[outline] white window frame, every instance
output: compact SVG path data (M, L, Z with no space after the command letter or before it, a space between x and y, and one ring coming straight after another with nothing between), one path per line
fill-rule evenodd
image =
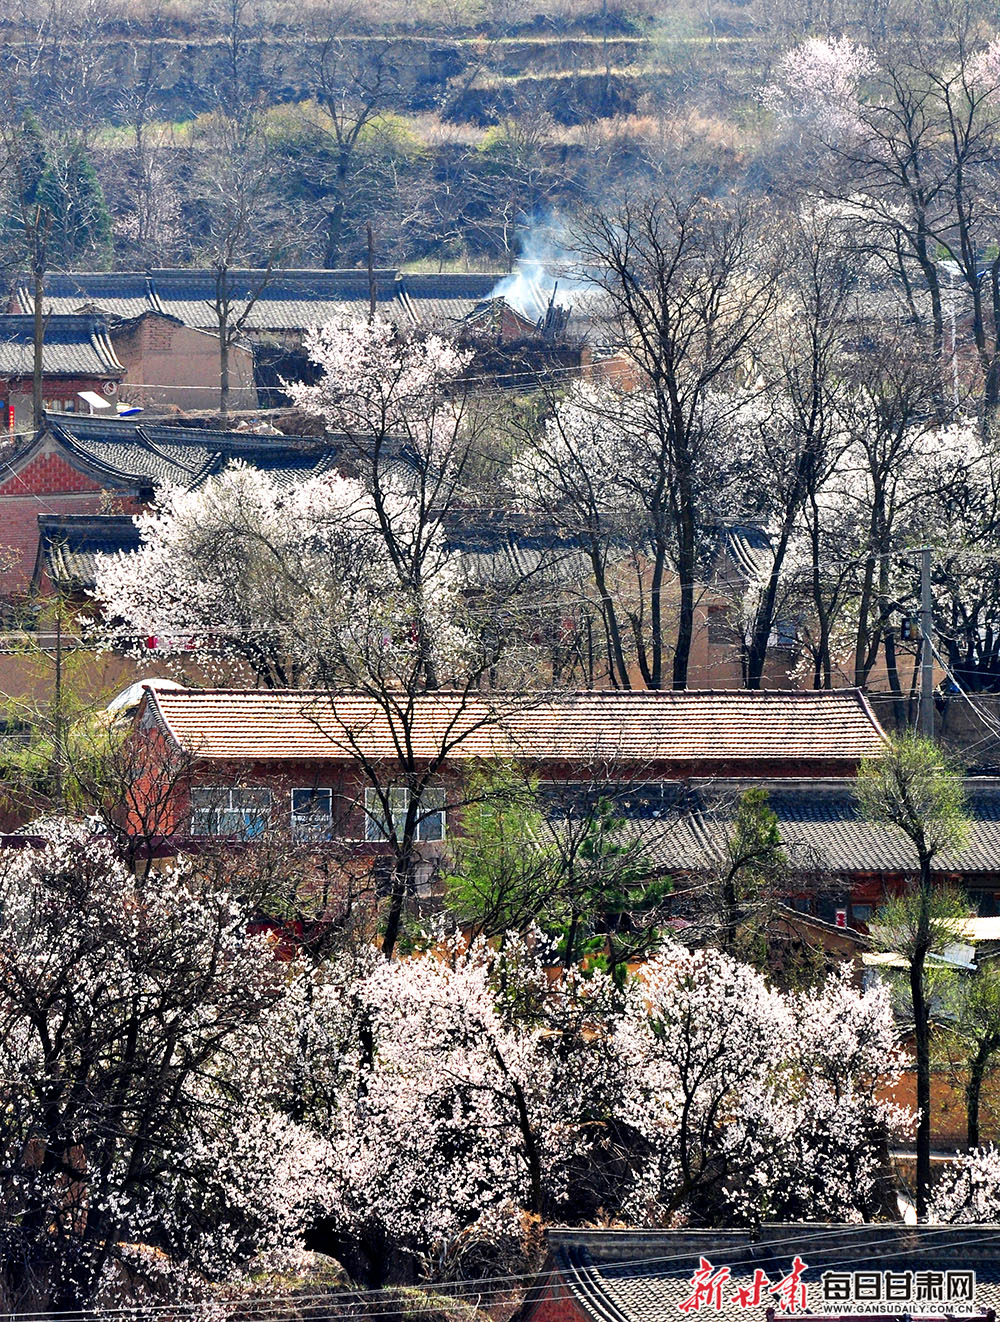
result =
M447 837L446 817L447 813L446 790L440 786L427 786L421 796L421 815L416 827L415 842L424 843L442 843ZM372 787L366 787L364 793L364 839L371 842L388 842L392 837L387 829L383 814L382 796ZM398 841L402 832L409 803L409 790L400 786L389 786L384 793L388 799L395 837ZM428 829L434 821L439 822L439 833L428 835Z
M297 840L328 840L332 838L333 815L333 791L331 787L321 786L300 786L291 789L289 804L291 836ZM313 802L312 811L306 812L296 809L296 795L308 795ZM315 799L325 797L326 803L326 811L316 811Z
M191 836L249 839L260 834L266 829L272 807L273 797L269 787L223 786L206 786L198 785L191 788ZM256 796L257 802L239 802L241 796ZM203 796L209 801L197 806L195 801L196 795ZM207 814L207 821L198 822L201 814Z

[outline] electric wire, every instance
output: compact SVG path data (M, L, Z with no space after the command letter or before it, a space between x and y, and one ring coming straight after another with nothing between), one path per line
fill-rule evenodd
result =
M307 1301L352 1303L385 1297L385 1290L346 1289L309 1295L243 1297L236 1299L207 1301L218 1306L248 1307L265 1315L281 1315ZM539 1271L427 1284L419 1288L461 1301L464 1296L475 1297L506 1295L515 1284L521 1282L537 1283L540 1290L548 1287L549 1279L539 1280ZM856 1235L866 1242L870 1241L873 1226L846 1224L810 1234L748 1242L748 1249L759 1249L744 1257L728 1258L724 1265L731 1267L759 1265L759 1250L792 1247L803 1250L818 1242ZM103 1316L131 1317L137 1314L199 1311L206 1307L206 1300L187 1303L156 1304L111 1308L89 1308L61 1311L0 1313L1 1318L34 1319ZM654 1275L682 1279L689 1276L696 1253L694 1249L663 1255L654 1255L608 1262L607 1266L615 1270L682 1262L689 1265L671 1270L659 1270ZM959 1239L955 1239L955 1226L925 1226L919 1228L920 1239L933 1235L948 1236L944 1243L948 1249L1000 1244L1000 1228ZM928 1249L916 1249L911 1245L895 1251L879 1251L879 1260L911 1257ZM332 1322L358 1316L354 1311L338 1313L324 1312L324 1322ZM857 1265L854 1256L821 1263L824 1268ZM408 1307L400 1310L379 1310L378 1317L404 1317L412 1310ZM886 1223L888 1228L913 1235L913 1228L905 1228ZM470 1288L481 1284L499 1287L485 1292ZM428 1307L435 1307L434 1300L428 1299ZM253 1309L257 1302L267 1307Z

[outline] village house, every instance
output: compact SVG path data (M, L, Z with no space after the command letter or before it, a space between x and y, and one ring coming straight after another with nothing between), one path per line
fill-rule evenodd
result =
M302 346L307 330L340 317L367 317L373 306L404 334L431 332L451 334L475 351L475 372L511 389L576 373L635 385L635 368L610 345L602 313L601 290L568 287L533 267L517 268L508 276L485 271L415 273L382 266L373 272L352 270L232 270L224 291L229 323L239 331L229 354L235 394L232 407L242 407L255 389L267 407L288 401L281 386L284 379L311 382L316 373ZM213 407L218 392L218 290L214 271L161 268L147 271L55 271L45 279L45 315L69 316L79 312L104 317L114 349L126 367L126 397L144 407ZM8 303L12 312L33 312L33 293L26 284L17 284Z
M801 787L816 782L848 786L863 757L879 755L885 736L859 692L743 691L585 691L516 696L433 693L418 696L410 736L413 752L408 771L433 771L437 783L423 803L417 843L426 882L435 874L461 821L462 788L471 770L494 761L516 761L538 780L543 792L609 794L625 822L657 822L651 840L662 871L694 871L706 865L716 826L706 830L698 797L720 778L739 791L753 785ZM397 752L402 732L379 706L363 696L274 690L159 690L152 685L141 708L137 737L153 740L167 763L186 758L190 764L161 833L179 843L212 836L238 839L270 829L343 845L375 857L386 853L389 834L378 789L389 789L395 812L404 813L406 794Z
M177 317L151 310L145 310L130 319L107 317L107 335L125 371L121 386L121 400L149 411L162 412L171 406L191 410L218 408L220 393L220 353L218 332L186 325ZM236 410L256 408L258 402L253 351L250 345L238 339L229 345L230 408Z
M45 575L39 576L40 517L115 515L132 515L149 506L157 489L167 484L192 489L237 459L270 472L279 480L290 482L336 468L339 452L336 443L151 423L140 418L68 417L57 414L46 417L45 426L7 452L0 481L0 545L5 553L0 568L0 599L9 602L23 598L32 584L63 583L55 560L45 563ZM125 527L119 522L100 533L106 550L134 547L134 538L126 530L124 543L115 547L111 539ZM54 523L46 523L46 546L53 547L59 540ZM80 533L80 525L70 525L66 532L70 540ZM76 580L73 592L92 585Z
M42 392L44 409L49 413L89 413L94 410L84 394L99 397L114 409L126 369L116 354L102 319L92 316L49 315L46 320L42 354ZM32 428L33 371L34 367L34 318L26 315L1 315L0 320L0 427L11 436Z
M231 356L234 386L245 395L256 383L266 404L282 400L281 378L311 380L312 368L301 348L306 331L339 317L368 317L372 304L403 333L435 332L455 335L476 349L478 369L509 387L570 370L617 378L624 370L623 362L607 352L594 313L594 297L579 291L563 292L534 273L412 273L378 267L370 280L367 270L251 269L229 271L226 295L230 324L240 326ZM202 392L218 384L218 298L215 272L195 269L153 269L147 272L53 272L47 279L43 305L47 315L98 314L104 317L128 371L129 397L149 408L169 403L201 408ZM16 285L10 300L11 311L27 314L33 310L33 295L28 285Z
M471 769L493 761L515 760L537 779L542 793L609 795L627 833L641 832L645 854L661 874L693 877L720 863L738 799L749 788L764 789L775 814L789 869L788 904L818 926L864 932L875 907L917 875L917 858L904 837L860 818L851 786L862 758L880 755L886 737L862 694L846 689L829 691L591 691L490 697L426 694L415 700L413 771L433 767L438 782L424 803L417 844L424 884L434 877L462 820L462 787ZM177 848L207 837L241 839L270 829L377 858L390 852L377 789L395 785L399 731L376 704L361 696L289 691L160 690L150 685L138 720L142 738L154 740L165 758L190 762L162 832ZM1000 914L1000 780L973 778L968 789L974 827L964 848L935 861L938 880L960 882L981 914ZM396 813L405 813L405 788L393 792Z
M336 469L341 455L335 438L320 440L220 431L151 420L79 415L49 417L37 434L9 450L0 486L0 597L17 603L29 592L36 599L56 591L82 601L93 587L97 561L86 547L99 541L102 555L136 548L138 542L128 517L147 507L160 486L196 487L237 458L293 481ZM579 546L536 521L512 511L503 523L473 521L461 509L444 531L473 583L530 577L550 597L578 598L589 567ZM770 545L763 530L733 522L710 531L713 549L708 577L697 602L690 674L695 687L740 688L743 682L737 608L740 591L766 561ZM769 686L789 688L795 641L793 624L778 624L765 678ZM553 631L551 666L560 665L559 652L573 631L572 606L565 618L539 620L537 627ZM641 687L638 671L632 681Z
M492 327L494 333L514 340L541 328L550 309L552 287L525 276L517 284L516 303L512 293L493 297L496 290L513 285L513 278L503 273L411 273L392 268L376 268L371 282L367 271L311 269L234 270L229 273L228 296L243 329L253 340L266 336L280 337L287 344L299 343L306 329L340 317L369 314L373 290L377 309L402 329L455 330L470 318L502 316L505 324ZM67 272L48 275L44 298L45 313L64 315L94 308L113 318L130 321L149 311L172 317L190 327L206 331L218 331L216 274L210 270L164 268L141 272ZM589 319L573 313L574 295L566 295L559 301L569 306L568 323L560 329L583 339ZM9 310L26 314L34 310L31 290L25 285L14 288Z
M96 328L120 368L124 368L118 399L149 410L213 408L218 406L220 367L218 325L213 313L200 309L191 324L163 309L156 298L149 277L135 272L54 274L48 280L44 302L46 343L54 334L85 339ZM257 407L253 349L241 336L230 345L231 408ZM29 320L28 340L33 336L33 292L24 286L15 289L10 299L9 312ZM75 411L92 412L83 402L76 400ZM54 402L47 412L62 407Z

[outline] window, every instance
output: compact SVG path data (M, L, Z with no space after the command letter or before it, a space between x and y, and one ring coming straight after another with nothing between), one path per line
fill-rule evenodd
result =
M365 790L365 838L370 841L383 841L393 838L398 842L403 834L409 801L409 791L404 787L390 787L387 792L388 803L391 820L391 828L384 815L382 797L371 787ZM443 788L425 788L421 797L415 836L416 841L435 842L443 840L445 836L445 819L446 797Z
M718 645L732 643L734 638L733 628L729 609L725 607L709 607L707 614L707 629L708 643Z
M299 840L330 840L332 832L332 790L328 788L302 788L291 790L291 822L293 838Z
M795 621L778 619L775 623L768 641L770 646L777 648L792 649L796 646L797 636L797 630Z
M869 904L853 904L851 907L851 916L856 921L867 923L871 921L873 906Z
M260 834L268 825L271 803L271 790L260 788L198 787L191 790L192 835L214 835L247 838Z

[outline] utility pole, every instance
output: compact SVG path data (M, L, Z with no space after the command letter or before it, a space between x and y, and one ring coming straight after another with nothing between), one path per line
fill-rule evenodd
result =
M62 603L61 596L56 597L56 626L55 677L53 707L53 739L55 786L55 797L61 811L64 807L64 739L62 705L63 700L62 665Z
M933 606L931 588L931 547L925 547L920 549L921 561L921 606L920 613L921 651L920 726L923 737L933 739L935 730L933 692Z
M372 226L369 221L366 225L367 249L367 259L369 294L369 318L373 322L376 316L377 300L377 292L374 263L374 239Z

